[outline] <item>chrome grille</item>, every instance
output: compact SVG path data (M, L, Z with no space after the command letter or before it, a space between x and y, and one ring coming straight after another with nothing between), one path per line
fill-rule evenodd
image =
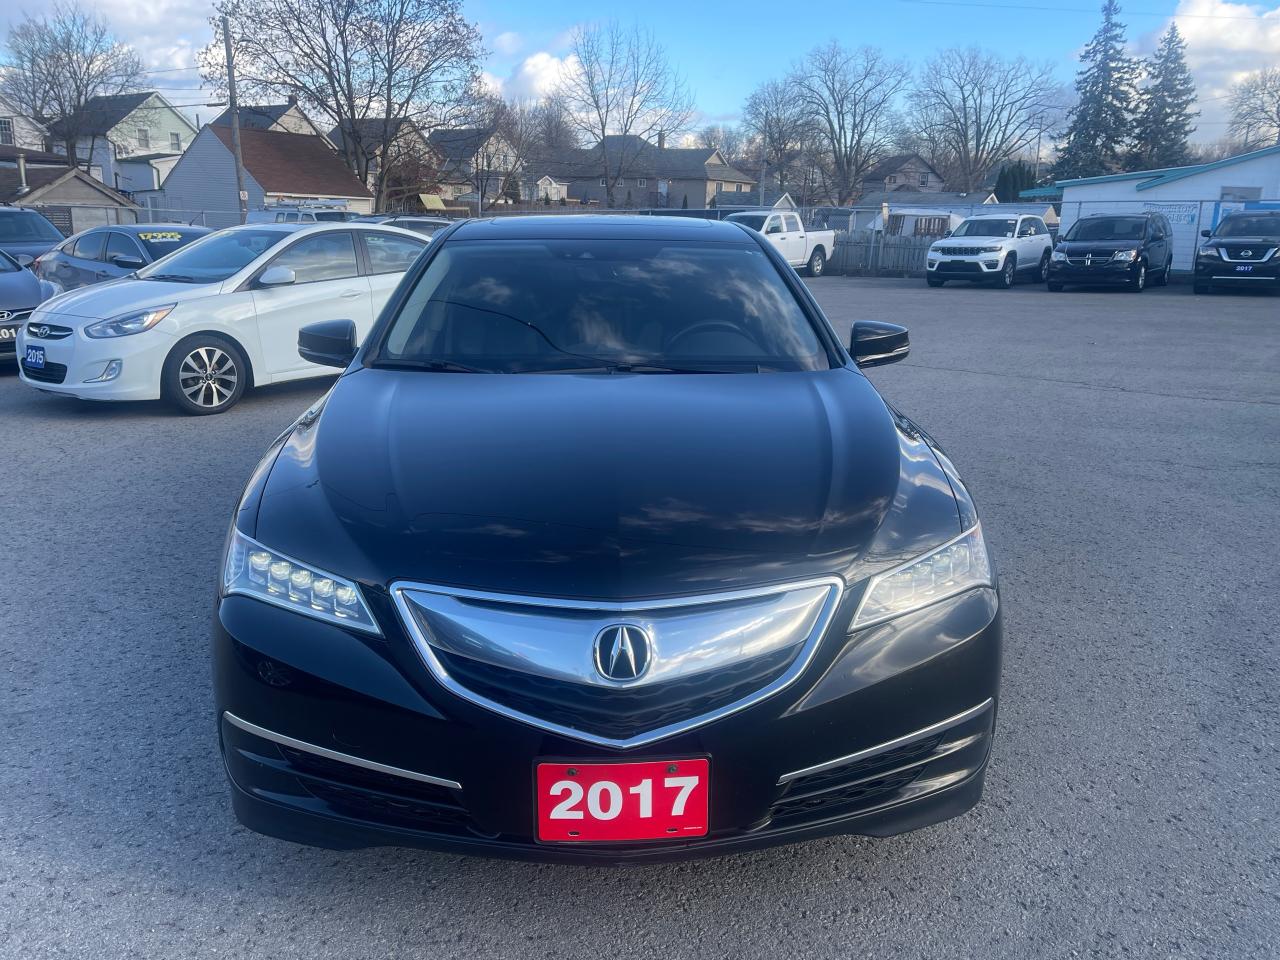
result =
M397 609L423 661L437 681L459 697L522 722L578 740L615 747L634 747L679 733L751 705L785 688L803 672L839 603L844 584L835 577L728 593L633 603L577 601L453 590L436 586L398 583L391 586ZM621 681L608 678L597 661L596 641L618 625L638 626L651 640L651 659L637 676Z
M32 321L27 324L26 333L29 338L52 340L64 339L73 333L72 328L55 324L46 323L41 321Z

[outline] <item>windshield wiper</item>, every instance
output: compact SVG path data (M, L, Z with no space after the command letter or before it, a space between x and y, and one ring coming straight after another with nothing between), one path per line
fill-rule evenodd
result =
M608 365L610 372L622 373L661 374L729 374L736 371L722 368L681 367L650 363L633 363L621 362ZM752 362L742 361L735 365L749 371L759 372L759 364Z
M379 359L371 365L376 368L387 368L425 370L432 372L469 373L485 374L498 372L452 361L435 358L429 359L406 359L402 360L392 359Z
M197 283L204 282L192 276L177 274L150 274L142 279L186 283Z

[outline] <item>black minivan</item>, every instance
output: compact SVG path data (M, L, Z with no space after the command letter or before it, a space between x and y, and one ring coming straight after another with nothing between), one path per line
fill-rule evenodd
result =
M1200 234L1208 240L1197 251L1195 264L1194 293L1205 294L1216 288L1251 288L1276 289L1280 284L1280 210L1242 211L1230 214L1221 221L1214 230L1203 230Z
M1059 292L1068 284L1089 285L1124 285L1135 292L1141 292L1149 282L1155 285L1167 285L1172 265L1172 229L1165 215L1151 212L1128 214L1095 214L1079 218L1060 239L1051 256L1047 281L1048 290Z

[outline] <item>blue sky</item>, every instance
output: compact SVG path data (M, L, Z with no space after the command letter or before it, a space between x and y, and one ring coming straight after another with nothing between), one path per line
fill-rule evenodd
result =
M568 36L574 26L615 15L627 21L637 9L644 12L640 22L658 36L695 93L703 121L735 120L748 93L759 81L781 75L810 48L833 37L848 45L871 44L918 64L938 47L978 44L1007 56L1019 54L1053 63L1064 84L1073 80L1078 52L1097 27L1099 0L825 0L820 17L800 14L813 6L768 0L738 0L728 5L665 0L622 6L584 0L464 0L464 13L479 24L491 53L485 68L493 83L516 96L535 93L549 82L568 50ZM1252 69L1280 65L1280 0L1251 3L1226 0L1144 0L1121 6L1133 51L1146 54L1174 15L1189 44L1189 59L1203 99L1200 140L1215 141L1224 131L1223 97L1232 82ZM196 103L208 98L198 88L198 73L191 69L196 51L210 40L211 0L80 0L104 15L123 39L136 45L154 72L149 78L176 103ZM0 9L0 29L20 16L18 2Z

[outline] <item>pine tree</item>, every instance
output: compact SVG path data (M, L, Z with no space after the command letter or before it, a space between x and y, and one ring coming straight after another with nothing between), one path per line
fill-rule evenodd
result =
M1153 57L1144 64L1148 82L1139 94L1130 163L1133 169L1163 168L1187 164L1191 160L1188 139L1194 130L1193 121L1198 114L1192 108L1196 100L1195 86L1185 60L1185 43L1174 23L1163 36Z
M1122 169L1124 148L1129 138L1135 92L1136 64L1125 53L1125 26L1117 20L1120 9L1116 0L1104 0L1102 24L1083 52L1081 59L1084 66L1077 74L1076 87L1079 102L1071 112L1070 123L1054 169L1057 179L1101 175Z
M1024 161L1020 160L1003 165L996 179L994 191L999 202L1018 202L1022 191L1034 187L1036 183L1035 171L1032 165Z

